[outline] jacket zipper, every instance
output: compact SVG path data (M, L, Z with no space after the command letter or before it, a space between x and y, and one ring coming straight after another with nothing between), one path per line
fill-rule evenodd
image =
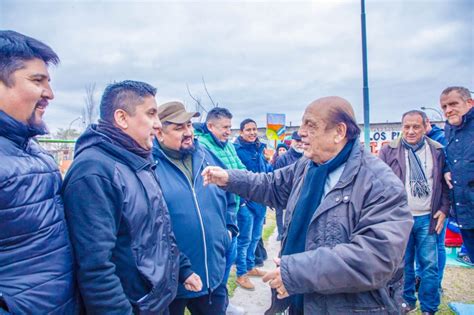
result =
M206 278L208 292L210 290L209 277L208 265L207 250L207 245L204 227L201 212L193 185L192 186L191 182L183 172L163 153L163 155L177 170L183 174L191 189L193 195L193 199L196 207L197 209L198 216L200 223L203 240L204 250L204 258L205 266ZM200 164L199 170L200 169L201 169L204 161L204 157ZM194 179L194 185L196 185L196 183L197 175Z

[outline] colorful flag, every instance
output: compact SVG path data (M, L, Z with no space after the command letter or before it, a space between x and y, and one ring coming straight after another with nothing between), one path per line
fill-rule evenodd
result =
M285 120L285 114L269 113L267 113L267 128L266 135L269 140L284 140L285 135L286 131Z

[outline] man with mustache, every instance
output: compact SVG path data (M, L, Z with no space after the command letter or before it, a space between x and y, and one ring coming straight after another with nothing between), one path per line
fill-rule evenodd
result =
M199 116L197 112L186 112L184 105L179 102L170 102L159 106L158 114L163 126L158 129L157 136L153 150L153 154L156 164L155 172L160 181L164 197L169 209L174 233L177 241L178 247L190 261L191 265L180 269L181 276L185 276L193 270L202 279L203 289L197 292L189 292L179 285L177 296L170 306L170 314L175 315L183 315L186 307L194 314L202 314L225 315L228 302L226 284L223 280L226 266L226 253L232 244L232 237L238 234L235 215L235 197L217 188L203 185L202 170L209 165L223 166L224 165L217 157L194 140L194 136L191 118Z
M443 178L443 171L445 164L445 155L441 144L426 137L427 123L427 118L424 112L416 110L412 110L402 114L402 133L401 137L384 146L379 153L379 158L388 165L404 184L408 199L408 204L414 218L414 226L411 232L405 255L405 263L404 272L405 276L404 287L405 312L416 310L417 297L415 295L415 272L414 268L415 258L420 267L420 284L418 294L422 314L433 314L437 312L440 301L440 289L438 259L438 238L444 227L444 222L449 210L448 188Z
M54 98L47 66L59 64L59 58L49 46L35 39L13 31L0 31L0 235L0 313L25 314L74 314L77 305L72 253L60 193L62 181L60 173L52 156L39 146L34 137L48 132L43 118L48 102Z

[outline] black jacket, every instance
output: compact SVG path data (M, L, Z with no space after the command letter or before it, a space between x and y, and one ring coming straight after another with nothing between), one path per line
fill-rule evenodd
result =
M169 214L157 179L153 171L151 160L146 160L112 143L109 138L95 130L95 126L91 126L77 141L75 159L65 179L63 194L67 218L78 267L78 282L83 301L88 313L101 314L129 314L133 313L160 314L165 310L176 295L178 276L179 252L172 232Z

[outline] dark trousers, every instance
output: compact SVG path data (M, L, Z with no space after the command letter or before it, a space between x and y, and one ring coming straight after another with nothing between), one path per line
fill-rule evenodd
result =
M276 220L278 235L280 240L283 234L284 223L283 220L283 215L284 209L282 209L276 208L275 213L276 211Z
M255 266L259 266L260 267L264 265L264 260L265 262L268 258L267 252L264 246L263 240L264 239L260 238L257 244L257 246L255 252Z
M170 304L169 309L170 315L181 315L185 314L185 308L187 307L191 314L196 315L210 315L208 314L217 315L225 315L228 303L227 289L225 283L223 283L212 292L208 294L194 298L177 298Z
M466 248L471 262L474 262L474 229L460 229L463 241L463 244Z

